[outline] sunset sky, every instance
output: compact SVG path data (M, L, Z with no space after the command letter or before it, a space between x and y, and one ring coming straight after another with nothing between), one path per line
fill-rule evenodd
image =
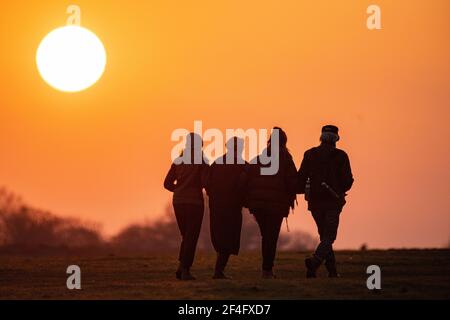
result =
M1 3L0 11L0 184L22 196L29 203L57 214L102 223L104 234L112 234L129 223L151 221L164 213L172 195L161 187L170 163L170 152L175 143L170 140L171 132L178 128L193 129L193 120L202 120L204 128L261 128L282 127L288 134L288 146L298 167L305 150L317 144L321 126L330 123L340 126L341 140L338 146L349 153L355 178L344 212L336 248L355 248L366 242L370 247L442 247L450 241L450 150L447 140L450 136L450 4L449 0L255 1L160 1L112 0L86 1L15 0ZM104 43L108 60L104 75L93 87L78 93L66 93L55 90L42 80L36 66L35 56L38 45L46 34L67 22L66 8L70 3L81 6L81 25L93 31ZM315 227L303 199L299 197L300 206L289 219L289 227L316 233ZM365 9L371 4L380 5L382 14L382 30L367 30Z

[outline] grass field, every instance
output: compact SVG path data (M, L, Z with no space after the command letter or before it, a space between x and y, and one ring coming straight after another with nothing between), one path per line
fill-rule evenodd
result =
M134 256L129 257L112 255L93 257L25 257L0 256L0 299L450 299L450 250L377 250L373 251L338 251L337 257L342 278L329 280L322 269L317 279L306 279L303 261L306 253L278 253L276 271L278 278L273 280L261 280L259 268L260 260L258 253L244 253L231 259L228 271L233 280L212 280L211 275L215 255L198 253L192 273L199 279L188 283L175 280L176 255ZM366 267L373 264L380 265L382 274L382 290L369 291L366 286ZM82 290L67 290L66 285L66 267L73 264L80 265Z

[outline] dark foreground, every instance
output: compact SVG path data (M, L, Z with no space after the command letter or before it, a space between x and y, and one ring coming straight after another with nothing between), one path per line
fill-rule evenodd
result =
M305 269L303 263L306 253L282 253L278 255L276 272L279 279L271 280L260 280L259 255L255 253L244 253L240 256L232 258L227 272L234 280L212 280L211 276L214 259L212 254L198 254L193 273L199 280L188 282L174 280L174 272L176 265L175 255L139 256L126 257L113 255L93 257L22 257L0 256L0 299L195 299L199 300L206 299L450 299L450 250L389 250L385 251L341 251L337 253L342 279L328 279L322 268L318 279L305 279ZM366 288L366 267L374 264L380 266L382 274L381 283L383 289L371 291ZM81 267L81 290L68 290L66 286L66 268L73 264Z

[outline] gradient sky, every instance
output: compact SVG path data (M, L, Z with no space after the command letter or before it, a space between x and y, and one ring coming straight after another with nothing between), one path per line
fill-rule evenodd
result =
M342 128L340 147L348 151L356 180L343 213L337 248L351 248L366 243L371 247L422 247L447 245L450 235L450 152L448 143L450 112L450 2L446 0L363 1L154 1L14 1L0 4L0 184L23 196L27 202L58 214L101 223L107 235L132 222L151 221L163 214L171 196L161 186L170 163L171 133L176 128L192 129L194 120L202 120L206 128L270 128L275 125L283 127L289 136L288 144L298 167L305 150L317 144L321 126L331 122ZM58 92L46 84L39 75L35 63L35 52L43 37L53 29L65 24L67 5L78 4L82 11L81 24L94 32L102 39L108 53L108 63L102 79L87 91L74 94ZM289 220L290 226L315 233L313 222L301 197L300 206ZM366 28L366 7L374 2L382 9L382 30L370 31Z

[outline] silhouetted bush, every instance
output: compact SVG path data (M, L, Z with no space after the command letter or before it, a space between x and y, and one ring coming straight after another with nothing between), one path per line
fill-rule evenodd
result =
M142 224L134 224L127 226L109 240L104 239L96 226L92 224L87 224L75 219L59 217L48 212L33 208L27 205L18 197L4 189L0 189L0 252L15 253L38 253L78 252L127 253L125 254L176 251L179 247L181 238L171 204L167 206L165 215L152 223ZM281 233L278 245L279 250L293 250L297 251L312 250L318 242L307 233L297 231L288 233ZM245 209L243 215L243 224L241 240L241 251L259 250L261 241L258 226L252 215ZM198 245L198 251L213 251L209 230L209 210L207 204Z
M144 252L175 250L178 248L180 240L179 231L176 222L168 207L166 215L155 222L151 224L134 224L126 227L110 240L111 247L120 251L131 252Z
M178 250L181 239L176 222L174 213L171 205L168 205L164 217L152 224L140 225L132 225L127 227L117 234L111 241L112 248L116 248L122 251L131 252L146 252L157 251ZM282 232L279 239L278 245L279 251L309 251L314 249L317 244L317 240L306 233L298 231L286 233ZM244 209L243 214L243 223L241 237L241 251L248 251L259 250L261 240L258 226L254 218L248 211ZM209 217L209 208L205 204L205 212L198 244L198 250L210 252L214 250L211 244L209 226L210 222Z
M8 192L4 189L0 189L0 246L5 247L11 246L18 247L65 247L69 248L92 247L103 245L103 241L98 231L95 227L86 225L75 219L65 218L58 217L48 212L32 208L24 204L21 199Z

